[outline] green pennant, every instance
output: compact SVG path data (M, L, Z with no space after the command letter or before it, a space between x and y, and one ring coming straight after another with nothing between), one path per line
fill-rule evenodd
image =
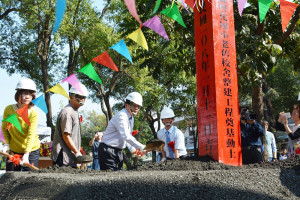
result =
M11 115L7 117L8 118L2 120L2 122L7 121L11 123L13 125L23 134L24 134L22 130L21 126L17 117L16 114L11 114Z
M93 80L101 84L103 84L101 80L95 70L92 64L90 63L88 64L79 70L78 72L84 73L85 74Z
M161 14L163 14L173 19L183 26L184 27L186 28L186 26L183 21L182 17L177 6L174 3L173 7L172 5L165 9L166 10L161 11Z
M262 23L262 21L263 21L265 17L267 12L268 12L270 6L273 1L274 0L259 0L259 13L260 23Z
M155 6L155 7L151 15L155 14L159 8L162 0L157 0Z

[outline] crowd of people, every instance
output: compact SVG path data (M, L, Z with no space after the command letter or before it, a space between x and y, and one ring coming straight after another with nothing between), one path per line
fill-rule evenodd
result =
M23 164L26 163L32 163L38 167L40 143L37 133L38 115L37 111L33 107L32 100L36 99L36 84L30 79L25 78L19 81L16 88L15 99L16 103L6 107L3 116L4 119L15 113L21 127L21 130L7 121L2 122L2 130L6 142L3 150L11 154L16 154L20 155L20 165L17 165L7 158L6 171L22 171L31 170ZM124 106L109 122L104 132L97 131L89 144L92 147L93 159L92 169L97 170L123 170L124 157L123 150L127 147L133 155L135 152L146 153L144 144L140 143L132 134L134 123L134 118L139 112L143 104L143 99L140 93L136 92L131 92L126 96ZM282 147L280 156L277 155L277 148L274 134L268 131L269 127L269 123L264 120L264 127L258 123L255 113L251 112L246 108L241 109L240 116L242 159L243 164L249 164L269 161L273 162L277 160L277 156L281 160L300 154L300 133L299 104L293 106L291 117L295 124L288 124L288 116L283 112L279 114L276 129L285 131L289 138L288 144L287 148ZM81 144L81 130L78 109L83 106L88 95L88 91L86 87L80 83L81 92L72 86L69 92L70 102L60 112L57 118L56 127L54 134L52 156L53 164L61 167L66 166L77 167L76 161L84 155L80 152ZM177 127L173 125L175 121L175 115L173 110L169 108L164 108L161 112L160 116L164 127L157 134L157 138L165 143L163 147L160 151L161 155L159 162L163 162L174 159L185 159L187 154L184 135ZM28 120L24 120L17 110L28 108ZM263 152L267 152L268 158L264 159Z

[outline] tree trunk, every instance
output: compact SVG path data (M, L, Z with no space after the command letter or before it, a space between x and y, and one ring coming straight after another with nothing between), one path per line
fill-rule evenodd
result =
M270 89L266 82L264 82L262 86L262 89L264 93L265 94L263 99L264 101L265 106L267 109L265 113L264 111L264 118L269 122L269 126L271 127L275 127L275 123L276 123L274 115L272 103L270 97L271 96L266 93L270 90Z
M255 114L256 112L257 116L257 121L261 124L262 124L263 116L263 100L262 85L260 84L255 84L252 89L252 108Z

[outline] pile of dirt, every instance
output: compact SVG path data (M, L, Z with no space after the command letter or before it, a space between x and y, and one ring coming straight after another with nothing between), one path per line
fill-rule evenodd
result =
M21 172L7 173L0 178L0 199L160 199L164 198L171 199L300 199L300 192L299 188L300 182L299 170L300 166L300 156L283 161L279 161L274 163L266 163L247 165L240 167L229 166L213 161L208 158L192 158L185 160L174 160L163 163L151 163L138 166L134 169L129 171L120 171L116 172L108 171L80 170L67 167L54 167L40 170L36 172Z

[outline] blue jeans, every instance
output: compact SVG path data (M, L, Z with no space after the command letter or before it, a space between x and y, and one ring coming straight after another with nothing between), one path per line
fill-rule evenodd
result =
M92 169L96 170L100 170L99 158L98 160L98 158L94 158L93 160Z

